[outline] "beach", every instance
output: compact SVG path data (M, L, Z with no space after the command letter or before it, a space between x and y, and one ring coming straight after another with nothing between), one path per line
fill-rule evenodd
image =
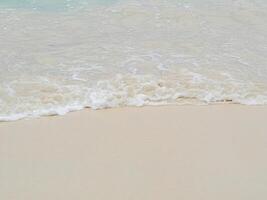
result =
M221 105L197 106L167 106L132 108L133 107L96 110L87 109L70 113L64 116L53 116L0 123L0 200L56 200L60 199L69 200L78 199L107 200L159 200L163 199L174 200L202 200L249 200L253 199L262 200L267 199L267 158L267 125L266 121L267 111L267 106L250 106L227 104Z
M262 0L75 0L0 0L0 191L0 200L267 200L267 41L267 1Z

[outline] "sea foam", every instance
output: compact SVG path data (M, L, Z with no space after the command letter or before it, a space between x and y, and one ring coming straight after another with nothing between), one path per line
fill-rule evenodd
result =
M162 105L170 104L179 105L189 104L204 105L219 103L236 103L250 105L267 105L267 29L265 25L267 18L267 2L259 0L253 1L235 1L227 0L223 1L195 0L186 1L160 0L140 1L128 0L96 5L82 4L59 10L48 9L41 6L37 9L12 5L0 7L0 70L0 121L7 121L30 117L46 115L62 115L70 111L79 110L87 107L97 109L129 106Z

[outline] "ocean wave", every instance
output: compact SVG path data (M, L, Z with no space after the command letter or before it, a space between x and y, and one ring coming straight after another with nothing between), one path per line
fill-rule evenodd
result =
M100 109L129 106L166 105L172 104L179 105L189 104L196 105L205 105L221 103L235 103L249 105L267 105L267 56L266 2L259 0L252 1L244 0L231 1L191 0L187 1L161 0L127 0L96 6L84 6L82 10L73 9L49 12L41 6L36 10L32 9L12 7L12 9L0 8L0 70L0 121L8 121L46 115L61 115L68 112L85 108Z
M43 92L35 95L31 94L22 99L18 96L16 101L6 102L2 101L1 107L0 121L11 121L25 118L49 115L63 115L71 111L80 110L84 108L99 109L132 106L159 105L204 105L224 103L232 103L248 105L263 105L267 104L267 90L266 86L247 82L242 82L228 78L224 82L208 78L202 75L184 70L181 74L171 75L163 77L154 77L150 75L118 75L114 78L109 80L101 80L91 87L86 88L87 86L82 84L74 86L67 85L63 86L56 86L53 88L43 85Z

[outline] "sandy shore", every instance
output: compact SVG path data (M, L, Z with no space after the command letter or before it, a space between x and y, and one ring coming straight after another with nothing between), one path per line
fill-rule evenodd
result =
M65 116L47 117L0 124L0 200L7 200L171 200L267 200L267 106L260 106L256 107L233 105L223 106L175 106L113 109L96 111L88 110L71 113Z

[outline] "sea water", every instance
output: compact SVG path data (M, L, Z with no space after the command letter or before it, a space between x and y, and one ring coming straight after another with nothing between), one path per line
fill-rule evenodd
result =
M0 0L0 121L16 120L21 118L45 115L64 114L70 111L82 109L86 107L97 109L128 106L159 105L171 104L180 105L188 104L203 105L219 103L234 103L250 105L260 105L267 104L267 1L261 0L128 0Z

